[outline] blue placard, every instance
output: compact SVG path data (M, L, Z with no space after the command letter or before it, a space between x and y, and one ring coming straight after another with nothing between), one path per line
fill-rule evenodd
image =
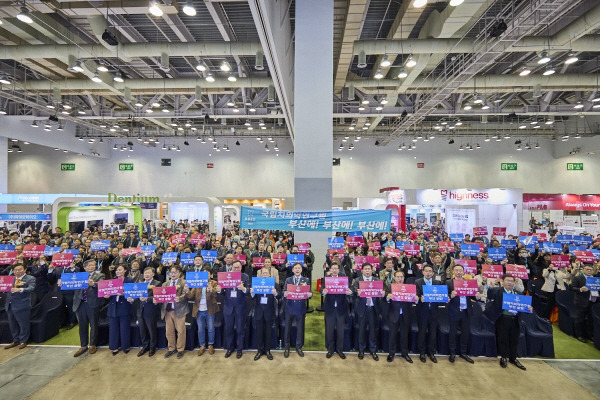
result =
M424 302L443 303L448 303L448 287L445 285L423 285L423 290Z
M195 272L186 272L186 277L185 275L186 283L189 288L204 288L208 286L209 276L208 271L203 271Z
M576 236L573 236L575 246L576 245L583 246L587 246L586 247L591 245L593 241L593 238L589 236L579 235L574 235Z
M557 235L556 238L557 238L557 242L563 244L572 244L574 243L573 239L573 235Z
M548 242L542 242L543 250L547 252L548 253L555 254L559 254L563 252L562 244L558 243Z
M105 251L109 249L110 245L110 241L108 240L102 240L100 241L92 241L90 247L92 251L101 251L99 250Z
M385 232L390 230L391 216L391 210L339 210L305 211L275 210L241 206L240 227L244 229L262 229L287 231L291 230L298 231L321 231L348 232L358 230L362 232Z
M296 263L300 263L303 267L304 265L304 254L288 254L287 257L287 261L292 268Z
M0 213L0 221L51 221L51 214L47 213Z
M61 290L71 290L84 289L88 287L88 280L90 276L88 272L80 272L76 273L65 273L61 274Z
M525 245L526 250L530 253L534 253L536 251L536 247L537 243L530 242L532 243Z
M44 251L44 256L49 257L53 256L52 255L60 253L62 248L60 246L54 247L47 246Z
M480 246L477 244L461 244L460 249L464 256L472 256L476 257L480 252Z
M173 263L175 263L177 260L178 253L176 252L166 252L162 254L161 262L162 264Z
M512 250L516 249L517 243L517 241L515 240L503 239L501 241L501 246L506 249L508 250Z
M0 244L0 251L14 251L15 249L15 245L7 244Z
M201 255L203 259L203 262L213 263L217 258L218 252L219 251L213 250L201 250Z
M363 235L362 231L352 231L347 233L347 236L352 237L363 237Z
M194 258L196 255L196 253L181 253L180 257L180 261L181 265L193 265L194 263Z
M513 312L521 312L530 313L529 307L532 303L532 297L528 296L520 295L515 294L503 293L503 298L502 309L507 310Z
M450 233L449 236L452 242L456 243L460 243L464 242L464 234L462 233Z
M536 244L538 243L538 239L537 236L519 236L519 242L524 245Z
M144 256L149 257L155 252L156 246L157 245L144 245L139 247L141 248L141 249L144 255Z
M599 260L600 258L600 250L591 248L592 249L588 249L588 251L592 252L594 256L595 260Z
M275 278L271 277L253 277L252 282L253 294L270 294L274 288L275 284Z
M344 245L344 238L342 237L332 237L328 238L328 247L331 249L343 249Z
M124 298L148 298L148 283L123 283L124 291Z
M574 251L587 251L588 249L584 246L578 246L570 245L569 248L569 253L572 254L573 254Z
M69 254L74 254L72 255L77 256L79 253L79 249L66 249L65 248L64 253Z
M504 260L507 257L505 248L499 247L501 248L488 248L488 257L493 260L500 261Z
M396 249L399 249L400 251L404 251L404 245L406 244L410 244L410 242L408 241L396 241Z
M586 284L585 286L591 291L600 291L600 277L586 277Z

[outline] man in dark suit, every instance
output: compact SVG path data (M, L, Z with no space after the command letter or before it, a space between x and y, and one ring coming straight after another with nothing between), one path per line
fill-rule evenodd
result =
M592 315L591 313L592 305L596 302L599 295L598 292L591 291L585 286L587 277L593 277L593 268L590 264L583 267L583 274L578 275L573 278L571 286L571 290L575 292L573 303L575 308L575 335L579 341L586 343L586 338L590 337L593 330Z
M398 331L400 332L400 348L402 356L408 363L414 363L408 353L408 336L411 322L409 316L409 308L412 305L408 302L392 301L393 296L391 292L391 283L386 291L386 299L389 304L388 311L389 345L389 352L387 358L387 362L392 362L396 354ZM394 284L403 284L405 278L403 270L398 270L393 273Z
M218 270L218 272L230 272L233 270L233 266L234 260L233 254L226 254L223 259L224 265L220 266Z
M249 293L250 281L247 274L241 273L241 284L236 288L223 288L217 286L217 293L224 292L223 312L225 328L225 347L226 351L225 358L229 358L233 354L234 348L234 327L237 332L236 355L238 359L242 357L244 345L245 329L245 324L247 316L247 310L246 297ZM241 272L242 267L241 261L233 261L231 268L231 272ZM229 253L226 257L233 256Z
M347 296L352 296L352 289L348 287L345 294L328 294L328 290L325 287L325 279L324 277L321 292L324 297L323 307L325 314L325 330L327 354L326 357L331 358L335 352L343 359L347 358L343 352L344 342L344 333L348 315L348 305ZM340 273L340 263L333 261L329 269L330 277L336 278L340 276L346 276Z
M73 309L74 290L69 290L67 291L62 291L63 299L63 307L66 307L67 313L66 312L67 320L67 331L73 328L77 322L77 317ZM49 271L49 275L56 279L57 282L61 277L63 273L76 273L81 271L73 262L69 266L65 267L61 267L55 268L53 264L50 264Z
M88 342L90 354L96 354L96 348L99 318L99 309L104 300L98 298L98 291L97 282L105 279L105 275L95 270L95 260L89 260L84 263L84 270L89 273L88 284L88 288L75 290L73 300L73 311L76 312L79 324L80 348L74 355L76 358L88 350ZM59 286L62 284L59 279Z
M306 300L290 300L286 298L285 303L285 346L284 357L289 358L290 341L292 324L292 320L296 321L297 334L296 339L296 351L300 357L304 356L302 349L304 341L304 322L306 311ZM301 277L303 266L299 263L295 263L292 268L293 276L286 279L284 287L284 296L287 297L288 285L303 286L307 285L310 286L310 281L305 277ZM309 293L309 298L312 297L312 293Z
M277 303L276 299L279 295L277 282L275 282L275 286L270 294L255 294L253 288L250 289L251 295L254 299L254 320L256 328L257 344L257 352L253 360L258 361L263 354L270 360L274 359L270 351L272 343L272 329L276 314L275 313ZM271 273L270 268L265 267L259 270L258 277L269 278Z
M479 300L482 296L478 293L474 296L457 296L454 286L454 279L447 279L447 283L450 300L448 305L449 309L449 349L450 351L449 362L454 363L456 356L456 341L457 331L459 327L461 332L459 357L472 364L474 363L467 353L470 331L470 318L473 312L473 308L475 300ZM464 267L458 264L453 267L454 278L457 279L463 279L464 273Z
M520 330L520 325L517 312L502 309L503 297L505 293L512 294L517 294L514 290L515 279L512 275L504 274L502 280L502 287L489 287L487 293L487 302L484 314L489 320L495 323L498 347L498 351L500 355L500 363L501 367L506 368L507 364L507 360L522 370L527 370L517 359L517 353ZM530 313L534 310L530 307Z
M137 356L141 358L147 351L150 358L156 353L157 335L158 306L153 301L153 288L160 286L160 282L154 279L155 269L151 267L145 267L143 274L143 282L148 284L148 297L138 299L137 318L142 346Z
M443 280L435 278L433 268L429 265L424 265L422 271L424 276L415 281L419 301L417 305L418 335L418 345L420 356L419 358L421 362L426 362L426 353L432 362L437 363L435 355L437 344L437 313L439 303L425 302L423 294L423 286L428 285L441 285Z
M13 286L6 296L5 311L7 312L9 325L12 337L12 343L6 346L5 349L9 349L18 346L19 349L26 348L30 333L31 296L35 288L35 278L25 274L25 266L18 264L12 269L15 277Z
M370 354L375 361L378 361L377 348L376 331L377 317L379 313L379 298L375 297L360 297L361 293L360 284L361 281L375 281L380 280L372 275L373 269L371 263L364 263L361 270L362 274L352 283L352 291L356 296L354 303L354 314L357 319L359 330L359 349L358 358L363 359L365 350L367 346L366 339L366 328L368 323L369 329L369 346ZM382 295L385 293L382 289Z

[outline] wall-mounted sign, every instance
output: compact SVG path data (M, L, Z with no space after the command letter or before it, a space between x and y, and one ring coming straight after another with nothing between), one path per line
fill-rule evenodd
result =
M517 169L517 163L501 163L501 171L516 171Z
M119 163L119 171L133 171L134 167L133 163Z
M73 163L61 163L61 171L75 171L75 164Z
M416 190L417 204L424 205L465 205L488 204L517 204L522 202L522 195L520 190L493 188L491 189L432 189Z
M570 171L582 171L583 169L583 163L567 163L567 170Z
M108 193L108 202L116 202L139 203L159 203L160 201L158 196L154 196L141 195L138 193L133 195L123 196L119 196L114 193Z

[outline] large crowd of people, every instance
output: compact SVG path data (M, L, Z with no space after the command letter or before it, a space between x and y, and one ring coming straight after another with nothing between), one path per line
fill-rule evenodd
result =
M508 294L526 294L529 280L540 280L547 305L539 314L548 319L555 304L554 298L557 290L575 291L576 337L583 342L591 337L591 308L599 293L586 287L586 277L598 276L599 260L583 260L569 251L569 244L563 243L559 255L569 255L568 265L553 265L552 255L541 242L533 243L518 237L472 237L468 234L453 241L443 229L443 220L430 225L411 226L408 230L360 234L358 242L347 233L335 233L325 259L323 276L312 278L315 259L310 243L295 243L293 232L241 229L236 222L219 234L210 233L207 221L160 222L144 220L142 227L109 225L79 234L55 228L38 231L33 226L24 231L0 230L0 251L17 251L16 259L8 265L0 265L0 275L15 275L14 283L4 300L13 340L7 347L25 348L29 339L29 315L31 308L52 290L61 290L65 310L63 323L69 330L79 324L80 348L74 356L96 352L100 308L108 303L109 347L113 354L130 352L129 325L133 312L139 324L142 347L137 356L154 355L157 349L157 322L159 318L165 321L168 350L164 357L183 357L186 341L186 318L190 312L198 326L199 355L215 353L215 314L223 312L225 357L243 357L244 327L249 314L254 318L257 338L256 361L264 355L271 360L272 330L277 308L282 303L285 332L283 339L284 356L289 358L291 346L302 356L305 313L312 311L307 302L316 288L324 310L327 359L337 354L344 360L344 331L349 313L353 313L358 327L358 358L362 360L366 352L377 361L376 325L381 317L390 329L388 361L394 361L397 349L407 362L412 363L408 348L410 323L408 307L416 303L419 360L436 362L438 302L431 301L430 292L438 285L446 286L448 297L450 363L459 358L473 364L468 351L468 329L473 307L480 307L488 319L495 324L501 366L505 368L508 362L525 369L517 359L517 345L520 330L518 312L503 308L503 295ZM132 299L122 294L98 296L99 281L118 278L123 283L147 283L147 295ZM23 249L30 244L55 249L55 253L75 253L69 265L56 266L52 256L26 257ZM88 272L86 288L63 290L63 274ZM187 272L208 272L206 286L190 288L185 278ZM154 288L175 286L175 297L167 303L156 301ZM467 296L455 287L455 279L476 281L476 290ZM266 292L254 287L251 279L255 278L273 278L274 284ZM400 300L394 289L406 285L415 285L415 296ZM460 248L464 243L477 244L481 249L476 256L466 256ZM520 278L504 270L505 265L521 265L526 273ZM221 273L239 273L240 277L233 286L225 285ZM342 288L334 292L327 278L344 278ZM600 249L599 238L591 238L585 249ZM492 256L494 247L507 249L502 259ZM545 241L557 244L557 232L551 230ZM487 267L500 265L500 270L491 278ZM291 343L292 325L296 327L296 343ZM514 241L514 246L506 246L502 239ZM301 297L293 297L304 291L302 287L311 288Z

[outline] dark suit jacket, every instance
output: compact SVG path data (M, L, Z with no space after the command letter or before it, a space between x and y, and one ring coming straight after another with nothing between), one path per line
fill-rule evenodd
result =
M132 303L128 302L126 298L122 295L118 296L114 295L109 297L109 302L107 312L107 317L119 317L124 316L131 315L132 311ZM135 281L129 277L125 277L122 283L132 283Z
M416 280L415 283L419 300L417 304L417 312L423 311L426 308L431 308L432 312L437 312L437 309L441 303L431 303L427 302L425 303L421 302L421 296L423 296L423 286L425 286L425 278L423 277ZM444 284L440 281L435 279L435 274L431 279L433 285L441 285ZM431 305L431 307L428 306Z
M574 298L573 303L575 307L586 307L589 301L591 294L589 290L585 292L581 292L580 289L585 286L586 282L586 277L582 272L572 279L571 289L575 294Z
M277 304L276 299L280 298L281 292L279 289L279 285L275 282L275 288L277 291L277 295L269 294L254 294L254 318L257 320L268 320L266 321L274 320L276 315L276 306ZM261 299L267 297L267 303L262 305Z
M224 293L223 310L224 315L232 315L236 311L245 314L247 309L246 301L246 297L250 295L250 280L247 274L243 273L241 275L241 281L246 289L246 293L240 290L235 289L236 295L232 298L231 293L234 289L228 288L222 289Z
M285 299L285 312L289 314L296 315L302 315L306 314L306 300L291 300ZM293 276L286 279L283 290L287 293L287 285L294 285L294 278ZM308 278L304 277L300 277L299 283L300 285L305 284L310 286L310 282Z
M502 311L503 294L505 293L504 288L500 287L489 287L487 293L487 301L486 306L484 311L484 315L491 321L495 323L502 314L503 310Z
M454 298L450 298L451 294L454 289L454 284L453 279L449 279L451 280L447 280L448 291L450 300L449 305L449 318L454 321L460 319L460 296L455 296ZM467 296L467 306L466 311L468 316L471 316L473 313L473 307L475 303L476 299L474 296Z
M326 314L335 313L346 315L348 312L348 295L344 294L326 294L324 297L323 308ZM321 294L323 289L325 289L325 280L323 277L322 282L322 286ZM340 273L338 276L342 277L346 275ZM348 285L350 286L351 281Z
M356 296L354 300L354 314L359 317L361 317L365 314L366 308L367 298L358 296L358 290L360 285L359 282L365 280L361 273L361 275L353 281L351 288L354 296ZM373 303L376 311L379 315L380 305L380 298L373 297ZM376 276L372 276L372 281L380 281Z
M95 271L91 275L92 280L96 283L93 287L89 287L86 289L79 289L74 291L73 304L73 312L77 311L81 303L83 290L86 290L87 300L88 305L93 308L98 307L102 304L104 299L98 299L98 287L97 282L105 279L105 275L99 272Z
M19 280L19 286L14 286L23 290L23 292L11 293L10 291L6 293L5 311L9 311L9 304L12 311L25 311L31 309L31 295L35 288L36 279L34 277L24 274ZM16 276L15 278L15 285L16 283Z
M149 288L146 302L139 299L134 300L138 302L137 315L139 319L143 316L155 316L158 310L158 305L153 303L153 290ZM158 281L153 278L149 285L157 287L162 284Z
M394 301L390 300L388 310L388 323L398 323L400 314L400 310L402 309L402 315L404 315L406 319L408 316L409 310L413 303L407 302ZM385 299L390 292L391 291L386 291Z

